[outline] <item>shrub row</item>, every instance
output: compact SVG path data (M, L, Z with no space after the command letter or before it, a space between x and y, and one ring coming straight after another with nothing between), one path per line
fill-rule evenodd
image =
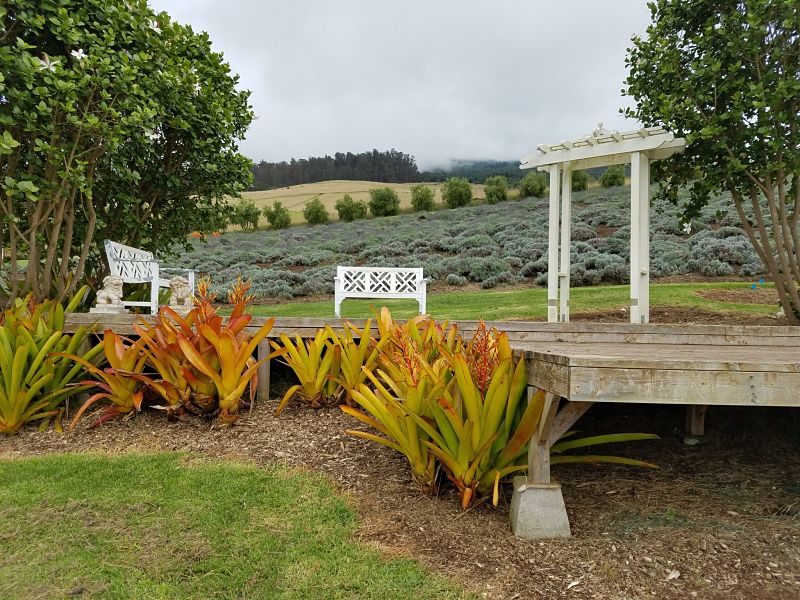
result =
M331 292L335 265L360 264L371 266L421 266L435 282L458 286L470 282L490 286L526 281L543 284L547 267L547 200L534 197L515 202L512 207L504 203L469 206L453 211L436 211L349 223L342 219L323 228L294 228L283 231L262 231L228 234L193 243L194 249L179 258L180 265L214 275L215 285L230 286L241 273L253 280L253 292L262 298L286 298ZM699 273L709 275L739 274L750 277L763 272L759 260L736 220L735 212L728 197L719 197L692 221L692 235L684 234L679 208L663 200L653 199L651 218L651 274L655 277ZM628 281L630 196L627 189L594 188L575 195L572 235L573 284L624 283ZM363 212L363 206L354 209L356 216Z

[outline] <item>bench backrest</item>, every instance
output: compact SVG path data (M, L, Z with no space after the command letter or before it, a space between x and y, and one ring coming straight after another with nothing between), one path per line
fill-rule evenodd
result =
M111 274L119 276L127 283L135 283L148 282L152 280L152 262L154 258L153 254L147 251L117 243L110 240L105 240L104 245Z
M375 267L359 267L337 266L337 291L348 295L353 294L363 294L378 297L384 294L406 294L410 297L416 297L420 292L423 275L423 268Z

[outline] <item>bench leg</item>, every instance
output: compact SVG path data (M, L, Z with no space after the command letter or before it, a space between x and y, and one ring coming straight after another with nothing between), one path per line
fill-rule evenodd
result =
M159 295L160 287L159 289L160 275L158 263L154 261L151 265L151 271L152 277L150 298L151 312L154 315L158 313Z

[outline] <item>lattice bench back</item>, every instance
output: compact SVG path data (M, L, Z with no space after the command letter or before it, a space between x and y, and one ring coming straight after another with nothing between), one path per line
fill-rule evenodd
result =
M338 266L335 282L335 308L336 316L340 317L341 302L346 298L403 298L414 299L418 301L421 315L426 311L426 290L427 280L423 276L423 268L369 267L356 267Z
M151 282L153 278L154 255L150 252L121 244L105 239L105 250L111 274L119 276L127 283L138 283Z

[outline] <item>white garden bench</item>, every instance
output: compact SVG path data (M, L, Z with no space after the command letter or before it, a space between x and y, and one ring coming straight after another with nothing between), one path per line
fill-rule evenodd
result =
M426 310L426 288L429 280L423 277L423 268L363 267L337 266L337 275L335 279L335 313L337 318L341 318L341 303L345 298L414 299L418 301L420 314L424 314Z
M133 247L128 246L109 240L105 240L104 245L111 275L115 275L121 278L124 283L149 283L151 288L149 301L123 301L123 306L148 306L152 314L158 313L158 300L160 288L170 288L170 280L161 277L161 273L167 271L179 272L187 274L191 292L194 293L195 285L195 271L186 269L162 268L154 257L153 253Z

